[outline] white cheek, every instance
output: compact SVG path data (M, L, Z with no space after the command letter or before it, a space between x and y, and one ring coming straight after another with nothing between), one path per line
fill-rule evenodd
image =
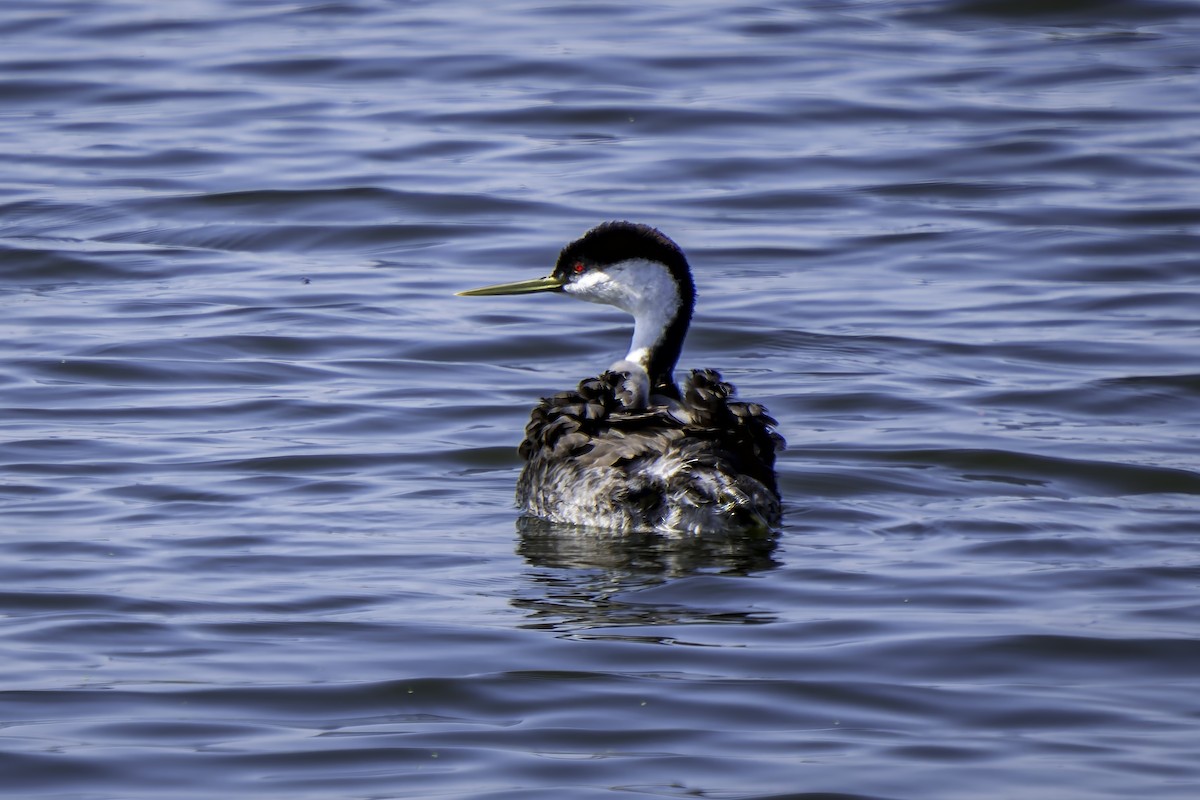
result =
M594 269L583 274L575 281L567 285L567 291L582 295L594 293L600 287L611 281L610 276L602 270Z
M591 302L612 305L622 308L626 306L623 287L618 283L606 272L602 270L594 269L582 275L576 280L565 285L563 291L579 299Z
M563 291L581 300L614 306L640 319L644 317L650 327L664 325L677 308L679 300L677 287L668 270L661 264L634 259L610 265L603 269L591 269L563 287Z

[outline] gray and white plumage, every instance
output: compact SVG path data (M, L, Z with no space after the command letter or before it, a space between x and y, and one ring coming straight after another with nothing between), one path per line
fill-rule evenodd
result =
M679 246L654 228L627 222L607 222L563 248L551 276L460 293L482 295L559 291L590 302L613 305L635 316L634 333L628 354L600 376L582 381L576 389L543 399L533 411L519 452L526 463L518 481L517 501L525 513L557 522L619 530L688 533L775 528L781 520L780 500L774 468L776 451L784 446L774 421L760 405L733 400L734 389L713 370L694 370L677 385L673 374L692 315L696 295L689 266Z

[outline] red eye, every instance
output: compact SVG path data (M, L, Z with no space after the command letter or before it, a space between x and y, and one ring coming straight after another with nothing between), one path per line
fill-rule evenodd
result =
M584 272L586 268L583 262L575 262L572 267L573 272L578 275Z

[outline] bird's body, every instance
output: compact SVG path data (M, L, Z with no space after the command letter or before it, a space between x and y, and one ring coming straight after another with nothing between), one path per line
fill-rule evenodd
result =
M773 420L760 405L732 400L733 388L713 370L693 371L678 385L672 376L691 317L695 293L688 262L677 245L654 228L625 222L601 224L563 249L551 277L462 292L482 295L561 291L588 301L613 305L635 316L635 328L628 355L600 376L582 381L577 388L542 400L534 410L519 452L526 463L518 482L517 501L525 513L557 522L618 530L696 533L724 530L773 528L780 522L780 501L774 470L775 452L783 445Z

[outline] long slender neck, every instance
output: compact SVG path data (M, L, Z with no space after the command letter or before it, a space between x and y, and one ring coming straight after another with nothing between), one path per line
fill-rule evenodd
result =
M634 331L626 359L612 366L619 371L633 364L644 372L651 392L678 398L679 392L673 381L673 371L680 355L694 307L695 290L685 261L677 265L674 271L664 263L637 257L611 263L589 271L563 287L563 291L585 301L609 305L622 309L634 317Z
M634 316L634 330L626 360L640 366L647 373L651 391L677 398L678 391L673 378L673 371L680 356L693 311L694 291L689 279L681 286L663 265L655 264L644 276L640 292L634 301L623 307Z
M660 306L642 308L635 312L634 330L626 360L640 366L647 373L652 391L674 397L678 395L678 389L674 382L673 371L680 356L690 320L692 310L689 304L679 302L673 308L665 309Z

